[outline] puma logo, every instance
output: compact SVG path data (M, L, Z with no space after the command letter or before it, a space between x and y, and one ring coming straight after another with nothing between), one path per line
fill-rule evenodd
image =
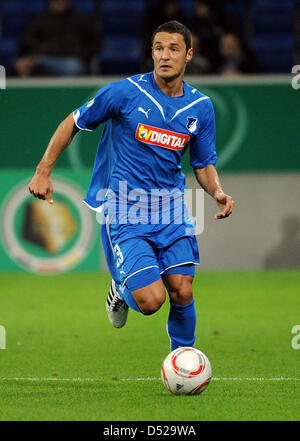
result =
M139 111L145 114L148 120L148 114L151 109L148 109L148 111L145 111L143 108L139 107L138 110Z
M147 82L147 80L143 79L143 78L145 74L142 74L138 80L139 81L143 82Z

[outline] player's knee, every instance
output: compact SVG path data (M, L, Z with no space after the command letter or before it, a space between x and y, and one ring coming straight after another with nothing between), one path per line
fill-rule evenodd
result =
M143 299L138 303L139 308L144 315L149 315L153 314L158 311L164 302L165 300L165 294L159 294L153 295Z
M151 315L158 311L160 309L161 305L162 304L157 303L153 304L147 303L148 304L143 304L139 306L139 307L141 311L144 315Z
M193 299L193 296L192 285L190 282L186 282L172 288L169 293L170 295L171 301L176 304L182 304L182 305L190 303Z

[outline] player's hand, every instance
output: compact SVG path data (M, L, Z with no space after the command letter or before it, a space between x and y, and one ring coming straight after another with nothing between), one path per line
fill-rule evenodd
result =
M221 210L222 211L216 214L215 214L214 218L217 219L222 219L227 217L231 215L232 214L235 202L233 201L232 197L226 194L221 191L219 191L215 193L214 197L217 203L217 204Z
M53 187L51 177L46 175L40 174L36 172L29 184L28 187L30 193L35 197L41 199L46 200L51 204L53 204L53 196L52 198L53 191Z

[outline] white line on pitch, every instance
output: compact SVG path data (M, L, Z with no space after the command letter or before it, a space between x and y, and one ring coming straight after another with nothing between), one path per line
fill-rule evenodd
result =
M229 378L223 377L213 377L212 380L219 381L299 381L300 379L300 378L278 377L274 377L270 378L260 377L234 377Z
M94 382L109 381L113 380L118 381L157 381L161 379L160 377L130 378L94 378L61 378L57 377L41 378L20 377L12 378L1 378L0 376L0 381L22 381L41 382L54 381L77 382ZM261 377L213 377L211 381L300 381L300 378L284 377L273 377L269 378Z

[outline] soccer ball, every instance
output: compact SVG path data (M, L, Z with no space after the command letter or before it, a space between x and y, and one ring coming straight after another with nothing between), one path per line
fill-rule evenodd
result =
M192 347L180 347L168 354L168 355L163 362L161 369L161 377L164 384L170 392L176 395L192 395L201 394L208 385L211 379L212 374L212 370L210 362L204 353L197 349Z

